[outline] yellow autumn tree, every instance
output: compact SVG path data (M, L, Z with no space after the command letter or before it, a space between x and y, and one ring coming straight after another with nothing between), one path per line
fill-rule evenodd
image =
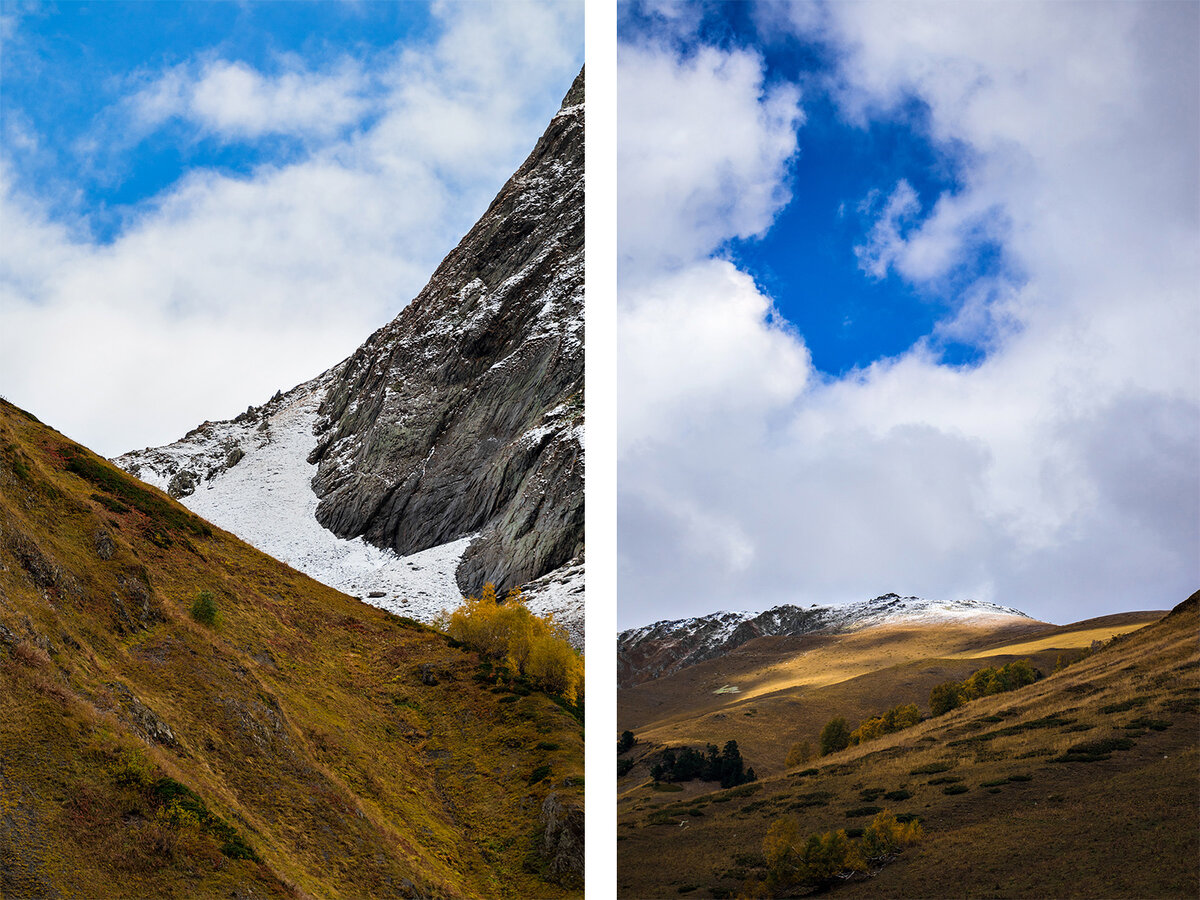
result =
M880 862L892 856L905 847L919 843L924 836L920 824L915 820L901 824L890 811L884 810L877 814L870 825L864 831L861 842L861 853L866 860L872 862Z
M529 610L519 589L511 590L502 603L498 600L494 585L487 583L479 598L464 597L462 604L442 620L443 629L452 637L494 660L503 661L512 672L527 677L536 685L549 692L562 695L569 703L582 699L584 672L583 658L570 644L566 629L554 622L552 614L541 618Z
M791 746L785 760L785 764L787 768L792 768L798 765L809 763L812 753L811 743L807 742L797 742Z

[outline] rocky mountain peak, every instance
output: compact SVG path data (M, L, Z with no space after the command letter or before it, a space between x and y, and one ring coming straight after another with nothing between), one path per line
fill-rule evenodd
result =
M583 397L584 84L582 71L532 152L415 298L342 363L228 422L206 422L172 445L125 454L116 463L168 492L215 523L316 578L396 612L426 619L490 581L502 589L529 584L534 611L555 613L582 643L584 422Z
M320 498L316 518L341 538L357 537L406 555L478 532L460 567L459 584L472 593L488 581L504 587L521 584L561 566L581 552L583 537L583 80L582 71L537 146L493 201L487 212L440 265L426 286L398 317L375 333L341 368L321 403L317 427L320 440L308 459L319 466L312 486Z

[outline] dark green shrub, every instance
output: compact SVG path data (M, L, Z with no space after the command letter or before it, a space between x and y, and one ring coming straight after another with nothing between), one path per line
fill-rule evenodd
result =
M850 818L868 816L872 816L882 811L881 807L871 805L850 809L845 811L845 817Z
M634 765L634 760L630 759L619 759L617 762L617 771L618 777L622 777L628 774L632 769Z
M540 765L533 770L528 779L528 784L533 785L549 778L551 771L550 765Z
M888 792L883 795L884 799L895 802L905 800L912 797L912 793L905 789L900 789Z
M1128 750L1134 746L1133 740L1123 738L1107 738L1073 745L1061 756L1055 758L1054 762L1092 762L1106 760L1110 758L1112 752Z
M942 776L929 780L928 785L938 785L956 783L962 781L962 778L957 776Z
M623 731L617 744L617 750L618 754L628 752L636 743L636 739L633 733L628 730Z
M850 730L845 717L836 717L827 723L821 733L819 741L820 745L820 754L824 756L847 748L850 743Z
M1150 698L1142 696L1132 698L1128 700L1102 706L1099 711L1102 713L1109 714L1126 711L1146 704Z
M949 785L943 789L943 793L947 795L953 795L965 793L969 790L968 786L958 783Z
M1143 716L1133 720L1124 726L1125 729L1149 729L1157 731L1163 731L1171 727L1171 722L1161 720L1153 719Z
M205 590L200 590L191 606L190 614L196 621L210 627L216 624L218 612L216 602L212 592Z

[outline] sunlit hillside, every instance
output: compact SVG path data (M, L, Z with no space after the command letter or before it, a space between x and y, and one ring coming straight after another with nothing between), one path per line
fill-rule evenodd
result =
M0 822L2 896L261 897L554 897L579 895L582 860L582 729L578 707L512 679L432 629L369 607L309 579L221 531L10 405L0 405Z
M618 779L619 895L626 897L797 895L817 887L774 894L764 842L771 824L790 818L801 837L846 829L851 845L883 809L921 824L925 839L887 861L824 885L840 895L925 897L1194 896L1200 891L1200 623L1198 594L1168 614L1134 614L992 636L955 630L868 629L851 636L801 639L789 647L757 641L729 656L623 693L619 727L632 730L638 743L620 757L628 771ZM720 743L733 738L761 780L723 791L710 782L655 783L648 772L666 745ZM1018 659L1028 659L1045 677L1021 688L975 699L939 717L929 716L931 687ZM922 723L821 756L822 727L836 716L855 725L905 702L919 705ZM1104 645L1080 659L1100 639Z

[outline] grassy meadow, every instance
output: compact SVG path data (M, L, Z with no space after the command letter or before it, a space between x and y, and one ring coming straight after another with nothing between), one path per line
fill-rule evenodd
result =
M578 875L569 864L582 828L583 744L579 710L493 668L490 663L426 626L369 607L301 575L207 523L7 403L0 403L0 823L0 896L244 897L567 897L582 893ZM543 810L555 812L548 834Z
M1065 627L1035 626L994 633L964 628L872 629L850 635L754 641L740 652L676 674L668 685L651 683L621 693L619 727L631 729L639 742L621 758L636 761L618 783L618 895L631 898L771 896L764 840L773 824L791 818L801 836L845 829L852 839L882 809L920 822L925 838L882 865L822 887L844 896L929 897L1188 897L1200 894L1200 620L1195 596L1172 612L1123 615ZM977 669L1028 657L1047 677L1016 690L977 699L934 719L822 757L818 753L821 729L833 716L844 716L852 727L899 704L916 702L927 716L929 692L936 683L964 679ZM734 738L761 780L724 792L703 781L656 786L647 770L663 745L719 743ZM1122 635L1091 655L1054 673L1055 663L1114 635ZM808 742L811 759L787 766L788 748ZM711 690L728 685L743 686L742 693L714 695Z

